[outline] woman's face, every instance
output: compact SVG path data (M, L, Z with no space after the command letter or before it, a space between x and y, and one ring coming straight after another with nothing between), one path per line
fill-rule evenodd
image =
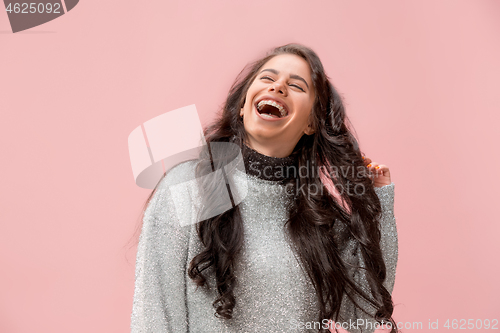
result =
M292 54L282 54L272 58L260 68L256 77L247 91L245 103L240 112L243 116L244 126L248 139L247 145L264 155L276 157L285 157L290 155L301 137L305 134L309 135L313 133L310 117L315 98L315 94L312 82L310 69L308 63L300 57Z

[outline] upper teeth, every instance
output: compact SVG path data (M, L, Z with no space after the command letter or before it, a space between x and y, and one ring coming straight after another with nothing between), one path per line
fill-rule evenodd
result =
M263 100L258 103L257 107L259 110L260 111L263 105L270 105L276 107L279 111L282 117L286 116L287 113L283 106L279 104L274 101L270 100Z

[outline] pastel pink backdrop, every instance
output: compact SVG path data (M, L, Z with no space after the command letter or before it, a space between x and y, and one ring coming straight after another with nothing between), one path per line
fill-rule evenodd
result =
M396 188L395 211L399 234L399 261L394 292L395 318L397 322L423 322L423 329L404 330L426 332L429 320L442 326L447 319L500 319L498 241L499 138L500 4L497 0L456 1L389 0L349 1L159 1L137 2L85 0L63 17L24 32L11 34L6 13L0 10L0 90L2 175L0 221L0 333L39 332L105 333L129 331L134 283L135 248L127 243L134 234L142 207L150 192L134 184L127 146L128 133L145 121L171 110L195 103L203 125L210 123L223 101L230 86L243 66L261 56L272 47L291 42L302 42L318 52L330 77L343 96L364 153L377 162L389 165Z

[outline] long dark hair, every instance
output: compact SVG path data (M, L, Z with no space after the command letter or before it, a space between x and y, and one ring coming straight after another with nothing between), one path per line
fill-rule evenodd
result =
M365 174L342 172L326 175L337 189L363 188L362 195L349 191L339 191L339 201L332 195L324 195L322 191L305 194L298 191L291 208L287 227L296 252L304 266L316 290L320 305L319 323L324 318L338 318L342 299L345 293L358 306L354 299L355 295L360 296L376 309L375 319L392 322L392 331L396 333L396 324L392 318L393 306L391 295L383 285L387 273L379 243L381 238L377 217L381 212L381 204L373 188L371 179ZM315 131L314 135L303 135L294 150L298 155L299 167L335 166L338 170L365 169L357 141L348 127L349 121L346 116L343 101L325 73L321 61L313 50L298 44L288 44L275 49L263 58L246 67L238 76L229 93L221 114L217 120L204 131L207 143L235 141L241 148L246 140L246 133L239 113L245 102L246 93L262 66L273 57L282 54L292 54L300 56L309 64L316 97L312 112L312 121ZM188 275L199 286L204 286L208 282L202 273L210 267L215 276L218 295L213 304L216 310L216 315L228 319L232 318L232 312L236 301L233 292L236 282L233 269L243 242L243 224L239 205L221 214L197 224L197 231L204 248L190 263ZM367 278L371 289L371 296L359 288L350 277L348 264L342 261L342 252L347 240L355 240L364 259ZM196 171L198 177L214 170L214 160L220 160L206 152L202 155ZM299 175L298 186L327 189L319 177L308 177L315 171L310 169L306 176ZM216 200L212 194L217 184L203 184L204 194L209 200ZM335 220L342 222L342 228L334 228Z
M363 188L362 192L342 190L337 192L337 199L329 191L320 177L309 177L320 167L339 170L366 170L357 141L351 132L352 127L346 115L342 98L331 83L318 56L311 49L299 44L288 44L276 48L263 58L245 67L238 76L230 90L220 115L204 132L208 149L203 149L195 172L199 180L235 156L214 156L209 149L212 144L219 142L235 142L241 149L247 138L243 123L239 113L244 104L247 91L263 65L273 57L282 54L293 54L302 58L309 64L316 98L311 115L312 124L315 131L313 135L303 135L294 150L298 157L298 168L309 168L304 177L299 171L297 187L323 189L306 194L296 190L286 226L293 246L315 288L320 306L319 323L325 318L338 320L342 301L345 295L361 310L361 306L355 300L360 298L376 309L374 319L392 323L392 332L397 332L396 324L392 317L393 309L392 297L383 284L386 277L386 269L379 244L381 237L378 218L381 212L381 204L374 190L372 182L366 173L352 172L326 173L326 180L338 189ZM231 320L236 301L233 291L237 282L234 273L234 268L243 243L243 223L239 204L223 213L200 222L196 226L198 235L204 247L202 251L193 258L189 266L188 275L199 286L208 286L207 273L215 275L217 297L213 303L216 316ZM227 185L223 182L200 183L201 197L212 206L221 198L217 194ZM362 255L366 267L353 267L342 260L348 247L353 241ZM353 269L365 269L371 295L359 287L352 278ZM328 332L323 327L318 332Z

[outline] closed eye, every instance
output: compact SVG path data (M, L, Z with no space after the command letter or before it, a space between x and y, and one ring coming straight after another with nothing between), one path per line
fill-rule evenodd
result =
M289 85L297 88L304 92L305 92L305 90L299 86L295 84L293 84Z
M303 88L296 84L290 84L290 86L295 87L303 92L305 92L305 90ZM263 79L269 80L273 82L275 81L270 77L268 76L264 76L260 78L262 79L260 80L265 80Z

